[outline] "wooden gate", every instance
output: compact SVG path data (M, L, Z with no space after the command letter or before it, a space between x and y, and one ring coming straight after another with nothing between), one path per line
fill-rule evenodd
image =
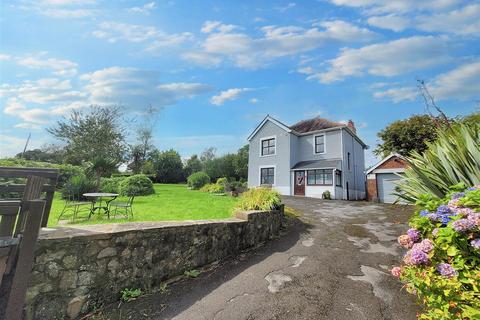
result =
M58 175L58 169L15 168L7 167L0 167L0 222L0 319L19 320L22 316L29 276L34 262L35 246L41 226L46 226L51 207Z

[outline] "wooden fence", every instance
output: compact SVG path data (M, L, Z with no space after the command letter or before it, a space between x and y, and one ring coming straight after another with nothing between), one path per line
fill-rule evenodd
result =
M0 178L8 181L0 183L0 195L4 195L0 201L0 319L20 320L22 316L29 276L34 262L35 246L41 226L46 226L53 199L58 173L58 169L17 168L0 167ZM25 180L25 184L17 183Z

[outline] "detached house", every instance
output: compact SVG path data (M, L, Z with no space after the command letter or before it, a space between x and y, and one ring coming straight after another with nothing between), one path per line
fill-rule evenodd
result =
M365 199L366 194L365 167L364 151L368 146L357 136L355 126L351 120L347 125L318 117L301 121L291 126L286 125L268 115L248 137L249 145L248 186L253 187L268 185L274 188L284 195L292 195L322 198L323 192L328 190L334 199L358 200Z

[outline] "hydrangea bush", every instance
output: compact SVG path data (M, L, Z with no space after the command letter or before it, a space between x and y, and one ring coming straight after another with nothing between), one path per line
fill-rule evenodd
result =
M424 305L424 312L417 317L421 319L480 319L480 185L465 189L464 185L460 184L453 187L443 200L430 195L422 195L416 203L419 209L410 220L410 229L398 238L398 243L408 250L404 256L402 266L394 267L391 271L392 275L401 279L407 291L417 296Z

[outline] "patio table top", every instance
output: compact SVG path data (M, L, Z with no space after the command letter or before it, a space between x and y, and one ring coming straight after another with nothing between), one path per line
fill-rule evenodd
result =
M99 192L101 193L84 193L83 196L88 197L115 197L119 195L120 194L114 193L103 193Z

